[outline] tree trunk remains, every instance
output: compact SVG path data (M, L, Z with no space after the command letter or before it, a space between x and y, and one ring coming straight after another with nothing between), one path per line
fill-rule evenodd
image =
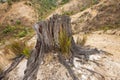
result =
M66 67L69 73L73 80L78 80L78 79L75 75L73 70L71 68L69 64L69 63L73 64L72 61L73 63L73 58L76 57L80 58L82 54L83 55L87 58L87 56L90 54L98 53L100 52L96 49L85 49L80 46L77 46L74 41L72 35L71 26L71 22L70 17L61 15L52 15L54 16L50 18L51 19L45 21L41 21L37 23L33 26L36 32L37 36L37 41L36 45L31 54L30 58L28 60L27 65L27 69L25 70L25 74L23 80L36 80L37 73L40 65L43 59L44 55L44 54L48 53L52 51L54 51L58 53L59 53L58 56L60 63ZM66 34L64 35L66 35L63 41L65 41L70 38L70 47L66 49L68 49L69 50L67 54L70 56L66 58L63 54L63 52L61 50L60 42L59 37L60 39L60 34L61 32L65 32Z
M61 32L65 31L67 36L65 37L71 38L71 42L70 42L71 44L69 53L70 58L67 59L71 60L71 62L73 61L73 57L78 57L79 59L81 55L83 55L88 56L86 55L96 53L100 52L96 49L89 50L85 49L82 48L77 46L74 41L72 36L71 25L71 21L69 17L68 16L54 15L53 14L53 18L52 16L49 20L39 22L34 25L34 28L36 32L37 36L37 41L35 49L31 55L31 56L28 61L27 70L26 68L24 79L22 80L34 80L36 79L36 75L39 67L41 63L42 59L43 58L45 53L47 53L51 51L55 51L59 53L59 55L58 55L60 63L64 65L67 69L70 74L70 75L73 79L74 80L78 80L70 66L70 64L69 66L67 61L66 63L66 58L60 54L62 54L62 52L60 52L60 43L59 39L60 33Z

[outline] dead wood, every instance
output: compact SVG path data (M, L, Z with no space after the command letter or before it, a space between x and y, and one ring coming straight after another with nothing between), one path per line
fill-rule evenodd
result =
M0 74L0 80L1 80L10 72L22 61L25 56L23 55L18 56L20 57L15 58L13 62L12 63L9 68Z
M27 68L26 68L23 80L36 80L37 73L40 65L43 60L44 54L46 54L52 51L54 51L58 53L59 53L58 57L61 64L63 64L68 71L73 80L78 80L78 79L74 73L74 72L71 67L72 64L73 66L73 58L76 57L81 58L81 55L84 55L86 59L87 58L88 58L90 54L98 53L100 52L96 49L86 49L76 45L74 39L73 41L71 26L71 22L70 17L61 15L52 15L54 16L50 18L51 19L45 21L41 21L35 24L33 27L35 29L37 36L37 40L35 48L32 52L30 58L28 60L27 64ZM66 40L67 38L70 42L70 44L69 48L65 48L69 51L65 53L61 50L63 49L62 47L66 46L68 42ZM62 41L64 42L64 45L62 46L60 46L60 36L61 32L65 32L66 33L62 36L65 36ZM65 54L67 53L68 56L67 57L63 54ZM68 62L66 61L67 59L68 61ZM8 69L7 73L9 71ZM4 73L3 75L5 75ZM11 72L11 69L10 70Z

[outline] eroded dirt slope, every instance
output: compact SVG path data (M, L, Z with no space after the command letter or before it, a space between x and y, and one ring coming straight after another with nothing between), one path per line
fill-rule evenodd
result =
M105 27L107 26L109 28L113 27L117 26L115 27L120 27L120 13L119 15L120 11L120 1L118 0L103 0L98 4L91 7L92 8L87 9L82 12L76 14L72 16L71 15L72 21L72 28L74 33L78 33L82 31L88 32L86 31L92 31L98 29L102 28L100 27Z
M29 5L28 5L26 1L20 1L22 2L17 2L11 5L9 5L6 3L0 5L1 6L0 9L0 15L1 13L0 18L0 22L2 25L5 24L10 24L8 25L12 24L16 24L17 21L20 21L23 25L28 26L34 25L32 24L37 21L37 14L35 12L34 8Z

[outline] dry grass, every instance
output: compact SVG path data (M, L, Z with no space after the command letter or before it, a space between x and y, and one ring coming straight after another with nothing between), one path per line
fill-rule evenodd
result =
M87 35L84 35L82 39L78 38L77 37L77 42L76 43L82 46L84 46L87 40Z
M30 55L30 49L26 44L26 43L20 40L18 41L12 41L10 45L9 46L10 50L14 53L16 54L16 56L22 55L21 54L26 56L27 57L31 56Z
M14 53L9 50L11 49L9 49L6 47L2 49L0 49L0 69L3 70L7 68L5 67L9 66L7 65L11 63L11 59L15 57L15 54Z

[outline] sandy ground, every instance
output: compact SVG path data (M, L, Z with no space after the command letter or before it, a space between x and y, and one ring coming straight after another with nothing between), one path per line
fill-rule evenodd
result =
M109 54L107 53L94 54L89 56L89 61L84 64L81 63L76 61L77 59L78 58L74 58L74 63L75 67L73 69L78 77L79 77L79 80L120 80L119 74L120 74L120 41L120 36L111 35L103 34L94 34L96 33L88 35L87 40L85 45L88 46L88 45L92 47L99 48L97 49L102 50L108 52L109 52ZM62 65L58 62L57 58L54 58L49 55L49 57L44 58L46 59L45 61L40 67L39 72L38 70L37 80L71 80L71 77L70 77L68 72L67 71L64 67L63 65ZM20 80L23 78L25 67L26 69L26 60L24 60L7 76L7 80ZM77 37L81 35L76 35L73 37ZM100 74L104 76L104 78L101 77ZM34 39L34 37L32 41L36 40Z

